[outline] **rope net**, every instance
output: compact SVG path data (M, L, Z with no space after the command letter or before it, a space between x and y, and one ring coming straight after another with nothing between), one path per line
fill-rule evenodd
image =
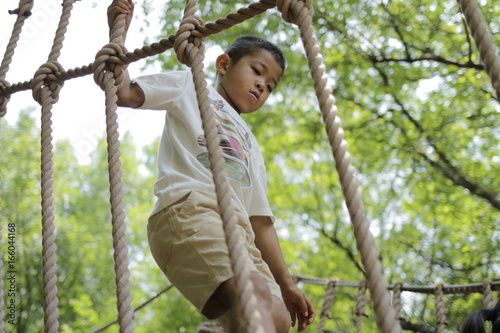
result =
M47 63L42 64L31 80L12 84L5 80L24 22L30 16L33 5L33 0L20 0L18 9L13 11L17 19L0 68L0 116L5 116L10 95L31 88L35 100L42 105L42 132L41 136L42 174L42 225L45 332L59 332L58 310L53 193L51 110L66 80L93 74L95 82L104 90L106 102L105 106L110 194L118 317L120 332L133 332L134 327L129 278L127 241L120 165L119 138L117 120L116 90L122 79L123 67L140 59L159 54L173 48L180 62L190 67L192 71L209 154L209 158L236 283L240 295L239 310L246 321L247 332L263 332L248 268L238 259L241 255L242 245L234 231L235 221L219 140L210 109L203 65L204 51L204 39L263 13L269 9L277 7L285 21L298 27L306 55L323 119L353 227L356 242L366 273L366 282L359 283L358 317L362 319L364 312L364 295L366 286L370 290L379 328L384 333L402 331L398 319L401 308L396 298L392 301L382 272L382 268L358 187L334 98L326 73L312 21L312 0L263 0L255 2L213 22L206 23L196 15L198 2L194 0L187 0L183 18L176 34L128 53L123 45L125 17L120 15L113 24L109 43L98 52L93 63L65 71L58 61L73 5L76 0L64 0L60 21ZM500 62L485 22L475 1L461 0L460 4L477 44L486 69L498 96L500 96ZM329 280L322 313L321 331L332 303L334 290L340 283L335 280ZM445 286L439 285L435 287L438 331L445 323L445 311L442 307L442 294ZM485 304L492 304L491 296L485 296ZM5 324L1 320L0 331L4 331ZM0 315L4 317L2 305Z

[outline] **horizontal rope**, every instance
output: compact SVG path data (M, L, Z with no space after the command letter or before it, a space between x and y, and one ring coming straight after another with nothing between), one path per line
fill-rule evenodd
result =
M442 289L444 294L460 294L479 293L483 293L483 283L470 283L472 284L448 285L443 285ZM435 286L430 286L408 285L403 284L400 290L410 292L426 294L435 294ZM331 281L331 278L320 278L297 275L293 277L298 281L309 284L326 285ZM339 281L335 283L337 287L353 287L358 288L360 283L345 281ZM491 282L491 291L500 291L500 281ZM387 290L393 290L395 286L388 285Z
M236 13L229 13L226 17L220 18L213 22L206 23L204 26L196 27L192 34L196 37L207 37L229 28L237 24L252 18L259 14L276 7L276 0L260 0L262 1L252 3L247 7L240 8ZM160 54L172 48L177 35L172 35L159 41L136 49L132 52L129 52L118 57L112 56L109 59L110 62L123 65L129 64L148 57ZM53 73L55 79L59 81L64 81L92 74L93 63L60 72ZM31 80L4 86L0 84L0 96L8 96L21 91L29 90L31 88L32 78Z

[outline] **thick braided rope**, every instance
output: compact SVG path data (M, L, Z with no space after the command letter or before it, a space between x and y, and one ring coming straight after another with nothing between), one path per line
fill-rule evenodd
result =
M41 150L42 158L41 162L42 203L42 246L44 298L44 314L45 332L58 332L59 328L58 318L59 312L58 307L56 265L55 229L54 220L53 189L53 164L52 160L53 156L52 149L52 114L51 110L53 103L52 93L49 87L44 87L41 91L42 106L41 145Z
M366 280L364 280L359 283L358 288L358 292L356 300L356 333L362 333L362 325L364 317L366 316L365 311L365 307L367 303L366 294Z
M130 274L129 269L125 219L121 175L120 147L117 118L117 89L116 85L120 84L123 78L122 66L114 66L106 61L113 52L124 52L123 39L123 34L125 30L125 14L117 16L112 26L110 40L110 44L106 45L96 56L94 64L94 80L105 92L108 163L110 190L110 199L112 222L112 231L114 255L118 319L121 333L131 333L134 329L132 301L129 278Z
M465 17L468 25L474 38L477 47L480 53L481 59L484 65L486 71L490 78L498 99L500 100L500 57L498 56L496 47L492 40L492 36L489 30L486 22L483 17L481 10L478 5L476 0L457 0Z
M247 332L264 332L262 325L262 316L257 309L257 300L254 294L254 288L250 276L250 271L246 264L246 260L241 260L244 254L243 247L244 243L236 229L236 221L230 188L225 173L225 164L220 145L220 140L217 129L214 125L215 121L210 103L203 65L204 53L204 41L198 37L194 37L192 33L198 25L202 25L203 21L195 16L197 9L197 0L188 0L185 8L184 15L176 36L175 47L179 61L191 67L201 117L207 145L208 154L221 216L236 286L239 296L238 312L241 313L242 322L239 327Z
M378 325L382 332L401 332L399 321L395 320L395 314L390 302L390 297L385 280L382 275L382 266L379 260L373 237L369 229L370 224L365 215L365 211L358 188L358 183L354 176L354 170L344 137L344 133L340 125L340 119L337 115L337 109L335 105L335 99L329 86L327 77L312 23L312 10L304 1L294 0L278 0L278 8L282 13L285 20L298 25L308 60L311 73L326 129L335 160L346 202L354 229L354 233L363 264L366 269L366 277L373 301Z
M42 65L36 73L32 83L33 97L42 105L41 134L41 163L42 211L42 239L44 298L44 320L46 333L55 333L59 331L59 325L58 318L59 314L57 293L56 254L53 195L52 127L52 106L58 101L59 93L63 83L55 78L53 73L63 70L61 65L57 62L69 21L74 0L66 0L63 4L62 12L50 55L47 63Z
M17 14L17 18L15 23L13 29L10 39L5 52L4 57L0 66L0 87L5 87L9 85L5 79L17 45L25 20L31 15L31 11L33 6L33 0L20 0L19 6L16 10L12 11L12 14ZM0 117L5 116L7 109L7 104L10 98L10 95L0 96Z
M393 290L393 295L392 302L396 315L396 320L400 320L400 313L402 308L401 295L403 284L402 282L398 282L394 285Z
M446 319L446 310L444 302L443 284L444 283L440 282L436 284L435 289L435 306L437 333L442 333L445 331Z
M494 307L494 303L492 291L491 286L491 281L488 277L483 280L483 300L484 308L488 309Z
M326 322L326 319L330 318L329 317L329 312L334 300L334 294L336 286L338 279L333 279L328 282L325 293L324 297L324 301L320 312L320 322L318 326L318 333L323 333Z

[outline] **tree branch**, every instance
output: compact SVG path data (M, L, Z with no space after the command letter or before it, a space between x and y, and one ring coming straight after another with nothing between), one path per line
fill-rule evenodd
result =
M351 250L351 249L342 244L342 242L336 237L332 235L329 235L323 227L319 230L321 234L327 238L344 252L347 256L353 263L359 271L363 273L364 276L365 272L363 268L358 262L355 255Z
M468 178L460 173L456 168L447 168L438 162L433 160L425 154L417 151L416 153L425 160L432 166L436 169L440 171L445 177L451 180L454 184L462 187L467 189L473 194L484 199L488 202L495 208L500 211L500 199L492 192L483 187L483 186L472 181Z
M444 58L440 56L432 54L427 55L418 57L408 57L400 58L378 57L370 54L369 59L374 63L411 63L427 61L432 61L443 64L450 65L460 68L473 69L480 70L484 70L484 66L479 63L475 63L470 60L464 63L461 63L457 61Z
M416 324L406 320L406 319L401 318L400 320L401 326L403 330L408 330L413 332L424 333L434 333L436 332L435 328L427 325L421 324Z

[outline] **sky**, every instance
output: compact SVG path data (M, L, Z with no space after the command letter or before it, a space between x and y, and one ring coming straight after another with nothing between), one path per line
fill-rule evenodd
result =
M69 139L79 160L83 165L90 162L90 153L95 150L98 139L105 136L105 115L104 92L94 83L93 74L66 81L61 91L59 101L53 106L53 140ZM61 0L35 1L31 17L25 21L22 33L5 79L11 84L30 80L41 65L47 61L62 11ZM87 65L94 61L96 53L109 42L106 10L111 0L81 0L74 3L59 62L65 70ZM164 111L134 110L124 108L118 108L118 119L120 138L127 131L131 133L137 146L141 147L150 143L161 134L164 118ZM153 36L159 35L158 24L154 22L154 17L147 17L151 24L148 28L141 25L142 19L140 10L136 9L135 16L130 28L126 43L127 50L132 50L142 46L147 33ZM0 0L0 50L3 59L17 15L8 15L8 11L17 8L20 0ZM40 105L33 99L31 90L13 93L8 104L7 115L3 121L14 124L21 110L28 107L36 107L35 118L40 119ZM146 61L142 60L129 65L130 77L151 73L159 69L152 67L141 73L141 69ZM207 63L211 57L207 55ZM141 27L145 30L140 32Z

